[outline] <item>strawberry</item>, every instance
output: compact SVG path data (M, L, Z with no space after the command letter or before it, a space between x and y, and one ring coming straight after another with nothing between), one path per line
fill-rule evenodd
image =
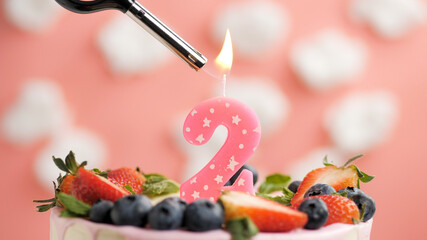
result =
M350 199L346 197L338 195L318 195L316 196L312 196L305 199L307 199L311 199L315 198L322 199L326 204L328 208L328 212L329 214L327 222L326 221L325 226L335 223L353 224L360 221L360 213L358 208L356 204ZM294 208L298 209L299 206L304 200L301 201L295 204Z
M233 191L225 191L219 198L223 205L225 210L225 215L226 221L237 218L249 217L261 232L284 232L303 227L306 223L308 219L306 214L273 201L241 192Z
M68 174L63 177L62 181L59 186L59 191L67 194L71 194L72 184L73 181L75 177L74 175L68 175Z
M120 169L113 170L109 172L108 173L108 180L121 187L128 185L132 188L132 191L136 194L141 194L142 192L142 187L146 180L144 176L141 173L134 169L128 168L118 168Z
M337 191L344 188L349 187L355 187L359 188L359 181L368 182L374 178L362 172L354 165L348 166L348 164L362 156L360 155L350 159L344 166L338 167L327 162L326 156L323 161L325 167L313 170L306 175L299 186L297 191L291 201L291 205L298 203L303 199L306 192L310 187L318 183L327 184L331 186Z
M77 175L72 184L72 190L71 192L73 196L82 201L91 205L95 203L99 199L108 200L114 202L120 198L130 194L126 190L114 184L105 178L100 176L89 170L83 168L79 168L77 174Z

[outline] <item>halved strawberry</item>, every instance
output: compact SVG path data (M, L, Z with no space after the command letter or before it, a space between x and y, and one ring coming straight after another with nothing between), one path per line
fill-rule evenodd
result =
M291 201L291 205L298 203L303 199L306 192L310 187L318 183L328 184L338 191L339 190L348 187L354 187L359 188L359 181L368 182L374 178L362 172L354 165L348 166L351 162L362 156L360 155L350 159L344 166L338 167L327 162L327 158L325 156L324 161L325 167L313 170L306 175L302 181L297 191Z
M134 169L128 168L118 168L120 169L113 170L108 172L108 180L121 187L128 185L132 188L132 191L136 194L141 194L142 192L142 187L146 180L145 178L141 173Z
M66 174L62 179L62 181L59 186L59 191L67 194L71 194L72 184L73 181L75 177L76 176L72 175Z
M83 168L79 168L77 174L77 175L72 184L72 189L71 194L79 200L92 205L99 199L108 200L113 202L124 196L131 194L124 189L114 184L105 178L100 176L89 170Z
M329 225L334 223L338 223L353 224L360 221L360 213L358 208L356 204L349 198L338 195L318 195L316 196L309 197L295 204L295 208L298 209L299 206L304 200L316 198L321 199L325 202L328 208L328 212L329 214L328 219L324 226Z
M226 220L245 217L249 217L261 232L284 232L303 227L306 223L308 219L306 214L273 201L241 192L233 191L225 191L219 198L223 205L225 210L225 216Z

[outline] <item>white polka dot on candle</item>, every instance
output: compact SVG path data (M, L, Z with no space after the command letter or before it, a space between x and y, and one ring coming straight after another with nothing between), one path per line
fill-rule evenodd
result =
M242 145L241 143L239 146L239 149L243 149L244 147L243 143Z
M211 199L209 200L214 201L214 198L212 197L209 198Z
M204 185L203 189L206 190L208 190L208 185Z
M211 168L213 170L215 167L214 163L213 165L212 163L210 166L210 170Z
M186 132L190 132L191 129L188 127L186 128Z
M213 109L215 108L211 108L210 110L211 111L209 112L213 114L215 110Z
M243 129L242 132L242 134L245 134L243 135L247 134L247 130L245 129Z
M182 192L181 195L184 196L185 196L185 192Z
M230 106L230 104L229 103L225 103L226 108L229 108Z

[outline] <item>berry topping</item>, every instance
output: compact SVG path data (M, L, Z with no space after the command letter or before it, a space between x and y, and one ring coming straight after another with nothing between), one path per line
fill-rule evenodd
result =
M307 221L307 215L304 213L283 205L274 201L251 195L246 193L230 191L226 191L220 196L219 201L221 201L225 210L225 217L227 221L236 218L249 217L261 232L284 232L303 227Z
M225 185L226 186L232 186L239 176L244 169L251 171L253 176L253 185L254 183L254 186L258 179L258 173L254 166L248 164L244 164L230 179Z
M309 196L324 195L329 195L336 192L336 191L334 188L327 184L326 184L319 183L312 186L308 189L304 195L304 198L311 197Z
M224 221L224 211L221 205L206 199L200 199L195 201L188 205L184 213L184 224L188 230L193 231L199 232L212 230L217 229L221 229L222 225Z
M298 189L299 185L300 187L301 181L294 181L290 183L288 187L288 188L291 192L296 193Z
M148 222L151 228L159 230L168 230L177 229L182 226L186 202L182 202L176 197L170 198L165 199L153 207L150 211L148 215Z
M95 202L91 209L89 213L89 219L94 222L103 223L112 223L111 216L110 218L110 213L113 207L114 203L110 201L106 200L100 200L96 202Z
M306 175L300 185L295 195L291 201L291 204L294 205L301 202L304 197L306 192L314 185L318 183L328 184L336 190L339 190L348 187L359 187L359 181L368 182L374 178L360 171L355 165L347 166L361 156L357 156L347 161L348 162L341 167L338 167L327 162L327 158L325 156L324 161L325 167L313 170Z
M360 215L359 210L356 204L351 200L345 197L337 195L320 195L316 196L313 196L306 199L319 199L323 200L326 205L328 209L328 219L324 226L329 225L334 223L338 223L353 224L360 221ZM299 208L299 205L303 202L296 204L295 207Z
M95 203L98 199L109 200L114 202L120 198L130 194L126 190L118 186L107 180L107 179L96 174L93 171L87 170L83 168L79 168L77 175L73 182L72 187L72 195L78 199L91 205Z
M338 192L340 193L347 194L347 197L355 202L361 214L361 219L364 223L365 222L372 218L375 213L376 209L376 205L373 199L368 195L361 190L357 188L351 187L347 187L347 188L339 190Z
M141 194L142 192L143 184L144 184L146 180L144 176L141 173L134 169L128 168L118 168L120 169L113 170L108 172L108 180L121 187L126 187L124 186L129 185L132 189L132 191L136 194Z
M152 205L148 197L141 195L130 195L119 199L115 202L113 207L111 211L111 217L114 224L119 225L129 225L143 227L147 224L147 217Z
M314 199L308 199L303 201L299 207L298 210L303 212L307 214L308 218L308 222L307 223L304 227L306 229L317 229L323 226L326 222L328 218L328 209L324 201L320 199L312 198Z

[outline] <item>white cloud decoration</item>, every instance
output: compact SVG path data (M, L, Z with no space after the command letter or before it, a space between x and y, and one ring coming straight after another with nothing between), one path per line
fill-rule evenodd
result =
M51 139L50 144L40 152L36 159L34 167L35 173L38 180L43 186L50 190L53 186L51 182L58 177L60 173L65 174L53 163L52 156L64 159L69 152L73 151L76 157L77 162L88 161L88 168L101 168L105 164L105 160L107 153L106 147L101 139L100 139L90 131L80 128L70 127L57 132Z
M335 146L346 153L359 154L364 153L386 140L395 126L398 115L397 101L395 97L392 93L377 90L369 92L360 92L349 95L337 103L328 110L325 116L325 126Z
M351 38L336 30L329 29L324 30L309 38L296 43L291 49L290 58L293 69L305 84L313 90L328 90L342 84L348 83L349 81L354 80L355 76L361 73L366 64L367 58L367 51L364 46L360 41Z
M113 72L121 74L132 74L152 70L166 63L172 55L169 50L156 39L136 23L128 17L124 15L118 15L114 18L105 26L101 30L98 37L98 44L103 54L106 58Z
M60 11L60 7L55 1L51 0L3 0L5 15L9 21L17 27L23 30L33 32L41 31L51 25L56 20L58 16Z
M416 26L425 22L427 15L427 2L423 0L354 0L351 5L351 17L356 21L361 22L365 22L371 26L377 33L386 38L397 38L403 36Z
M230 3L223 11L219 13L215 20L213 27L213 37L216 42L222 42L227 28L229 28L233 42L233 47L237 54L246 57L255 58L264 51L268 51L271 47L280 42L289 31L290 25L288 15L282 5L269 1L244 1L237 3Z
M1 134L4 139L13 143L20 144L27 144L42 138L48 136L70 124L71 120L71 113L66 105L64 97L60 88L56 83L45 79L39 79L35 78L28 81L23 87L17 99L4 114L1 123Z

